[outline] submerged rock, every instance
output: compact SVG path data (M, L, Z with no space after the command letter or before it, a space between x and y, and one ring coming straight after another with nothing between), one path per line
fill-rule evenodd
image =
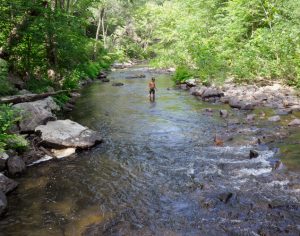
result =
M227 110L220 110L220 116L223 118L227 118L228 116L229 115Z
M62 158L70 156L76 153L76 148L68 148L66 149L52 149L51 151L55 157L60 158Z
M111 85L114 86L123 86L124 84L120 82L115 82Z
M32 132L39 125L45 124L47 122L51 120L55 120L56 118L52 113L52 111L61 109L58 106L51 97L49 97L42 100L37 101L33 102L20 103L13 106L15 108L19 109L22 116L22 119L19 124L21 133L22 132Z
M254 150L250 150L249 158L252 159L256 158L260 155L259 154L258 152Z
M55 121L51 121L46 124L48 125L44 125L38 126L35 130L36 132L41 134L42 143L48 147L59 148L66 148L70 147L79 148L85 149L93 146L98 143L102 141L102 139L99 133L70 120L59 120Z
M227 204L232 197L233 195L233 193L229 192L226 192L219 194L218 199L222 202L226 204L226 202Z
M25 163L22 158L21 158L18 156L11 156L7 161L7 166L9 174L13 176L15 175L19 175L25 172L26 171L26 167Z
M5 194L1 191L0 192L0 215L1 215L6 211L7 205L7 199Z
M279 115L275 115L277 116L273 116L268 119L269 121L274 122L279 122L281 119Z
M5 194L10 192L14 190L18 185L19 184L15 181L11 179L10 179L4 175L0 173L0 191L4 192Z
M146 78L146 75L144 74L136 74L138 75L134 75L125 77L127 79L135 79L142 78Z
M246 120L249 122L253 122L255 120L256 114L249 114L248 116L247 114Z

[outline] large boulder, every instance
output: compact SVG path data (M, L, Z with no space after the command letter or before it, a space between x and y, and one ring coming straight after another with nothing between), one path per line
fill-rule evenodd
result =
M52 114L52 111L58 110L60 109L58 105L54 102L53 98L49 97L42 100L37 101L33 102L20 103L13 106L14 107L20 110L21 116L22 114L22 119L20 123L20 131L23 132L33 132L37 126L44 124L51 120L55 120L56 119L55 115Z
M1 191L0 192L0 215L1 215L6 211L7 205L7 199L5 194Z
M26 167L25 163L22 158L21 158L18 156L11 156L13 157L9 157L9 160L8 158L7 163L8 173L13 176L16 175L18 175L24 173L26 171Z
M77 123L70 120L59 120L55 121L51 121L46 124L48 125L43 125L36 127L35 131L41 135L42 143L48 147L59 148L67 148L71 147L85 149L93 146L98 143L102 141L102 139L99 133L91 130Z
M5 192L3 193L8 193L14 190L18 185L19 184L15 181L6 177L6 176L1 173L0 174L0 191Z

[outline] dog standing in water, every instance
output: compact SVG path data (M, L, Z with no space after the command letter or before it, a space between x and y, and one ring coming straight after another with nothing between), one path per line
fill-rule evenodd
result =
M151 80L149 83L149 95L150 101L154 101L155 99L155 92L157 88L156 89L155 79L153 76Z

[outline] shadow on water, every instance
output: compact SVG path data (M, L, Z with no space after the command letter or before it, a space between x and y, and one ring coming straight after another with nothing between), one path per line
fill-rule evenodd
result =
M231 235L297 235L300 229L299 220L299 175L285 170L272 172L272 163L275 153L271 150L262 150L258 158L251 160L248 157L251 145L216 147L212 143L215 132L226 129L225 122L217 116L205 116L200 110L208 106L192 97L187 92L171 89L172 83L167 74L160 74L152 72L146 68L138 68L116 71L110 75L112 81L122 81L125 85L121 87L115 87L108 83L97 82L84 89L74 111L70 114L70 118L78 122L102 133L105 143L89 151L80 153L75 157L43 164L37 167L30 168L27 174L19 180L21 184L18 190L12 194L9 200L9 210L5 218L0 223L1 235ZM152 76L156 76L158 89L155 102L149 102L147 83ZM137 73L146 73L146 79L125 79Z

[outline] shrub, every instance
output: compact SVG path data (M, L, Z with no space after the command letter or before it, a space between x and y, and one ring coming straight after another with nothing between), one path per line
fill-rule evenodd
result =
M183 66L178 66L176 70L174 75L173 76L173 81L177 84L184 82L188 79L192 77L193 75L193 74L187 67Z
M2 152L6 149L10 148L14 149L18 151L22 151L25 150L28 144L26 140L21 136L14 134L10 134L10 130L21 118L18 112L9 105L0 105L0 152Z

